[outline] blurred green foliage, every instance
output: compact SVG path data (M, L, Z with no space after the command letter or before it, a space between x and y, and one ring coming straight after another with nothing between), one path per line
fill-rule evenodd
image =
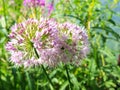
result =
M64 22L67 21L75 23L79 25L85 26L89 36L90 50L90 52L87 58L81 62L81 65L77 67L70 64L67 65L69 72L72 88L74 90L120 90L120 68L117 64L118 56L120 53L120 22L119 24L120 16L120 1L118 0L62 0L56 1L54 0L55 5L55 9L51 16L53 18L60 22ZM54 68L46 67L48 66L45 67L54 85L54 87L51 86L41 68L41 66L29 69L19 68L14 67L9 61L9 57L5 49L5 45L8 40L9 40L8 36L7 36L10 31L10 27L15 23L21 21L21 17L26 18L24 14L24 11L20 10L23 8L22 2L24 1L20 0L0 0L0 54L0 90L52 90L56 89L63 90L69 90L69 83L67 79L67 75L64 67L63 64L61 64Z

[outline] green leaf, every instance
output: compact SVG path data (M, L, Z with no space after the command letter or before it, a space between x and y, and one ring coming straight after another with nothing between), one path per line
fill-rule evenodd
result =
M116 87L116 84L112 82L114 81L110 80L105 82L105 86L109 88L112 87Z
M68 80L67 82L66 80L61 86L59 90L66 90L66 88L69 84Z

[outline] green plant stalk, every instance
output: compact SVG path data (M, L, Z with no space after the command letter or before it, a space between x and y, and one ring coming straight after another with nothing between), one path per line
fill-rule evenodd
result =
M12 73L14 77L13 82L14 80L14 89L18 89L16 87L17 83L17 79L16 68L12 68Z
M41 65L44 72L47 77L47 78L52 86L53 86L53 84L46 71L45 67L42 65Z
M105 62L103 54L101 54L102 66L105 66Z
M7 22L6 13L5 1L3 0L2 0L3 4L3 10L5 22L6 26L5 27L6 31L8 28Z
M67 65L64 66L67 74L67 76L69 83L69 89L72 90L72 85L71 87L72 84L70 80L70 76L68 70Z
M44 72L47 78L52 86L53 88L53 84L50 78L49 77L49 76L46 71L45 67L42 65L41 65ZM39 56L35 48L34 49L35 53L37 57L38 59L39 57Z
M3 88L3 84L2 86L3 82L2 84L2 79L1 76L2 76L1 69L2 71L1 66L2 66L0 62L0 86L2 90ZM1 58L0 60L1 62Z
M37 84L36 89L37 90L39 90L39 85ZM38 81L37 79L37 83L40 81Z
M34 12L34 8L32 7L29 9L31 10L32 18L36 18L36 13Z
M32 85L28 72L26 72L26 76L28 81L28 83L30 90L32 90Z
M95 5L95 0L92 0L92 1L89 6L88 10L88 14L87 19L88 17L86 24L86 28L88 31L88 35L90 38L90 30L91 26L90 28L91 21L91 17L93 13L93 9Z
M34 8L35 17L37 18L37 7Z

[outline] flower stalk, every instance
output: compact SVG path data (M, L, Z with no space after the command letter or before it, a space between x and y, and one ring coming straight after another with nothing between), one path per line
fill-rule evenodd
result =
M67 74L67 78L69 82L69 89L72 90L72 84L70 80L70 76L68 70L67 65L64 66Z
M88 14L87 19L88 17L86 24L86 28L88 31L88 35L90 38L90 33L91 25L90 27L91 23L91 18L93 13L93 9L95 5L95 0L92 0L92 1L89 6L88 10Z
M43 70L43 71L45 74L47 78L52 86L53 88L53 84L48 74L47 73L45 68L43 64L41 66ZM35 48L33 47L36 55L37 57L38 59L39 57L39 56ZM33 45L33 44L32 43L32 45Z

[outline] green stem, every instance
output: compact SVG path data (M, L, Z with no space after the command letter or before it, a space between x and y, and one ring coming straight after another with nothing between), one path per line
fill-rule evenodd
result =
M35 16L37 19L37 7L34 8Z
M64 66L67 74L67 77L69 82L69 86L70 90L72 90L72 85L71 87L72 84L70 80L70 76L68 70L67 65Z
M6 1L2 0L3 4L3 10L5 21L6 27L5 25L6 31L8 29L7 22L6 13L5 2Z
M53 88L53 84L48 74L47 73L45 68L44 65L41 65L44 72L47 78L52 86ZM39 56L35 48L34 49L35 53L37 56L38 59L39 57Z
M29 9L31 10L32 18L36 18L34 11L34 8L32 7Z
M4 90L2 80L1 75L2 77L1 69L2 71L1 66L2 66L0 62L0 86L2 90Z
M26 75L28 83L29 89L32 90L32 85L29 74L30 73L26 72Z
M44 72L47 77L47 78L52 86L53 86L53 84L46 71L45 67L42 65L41 65Z

